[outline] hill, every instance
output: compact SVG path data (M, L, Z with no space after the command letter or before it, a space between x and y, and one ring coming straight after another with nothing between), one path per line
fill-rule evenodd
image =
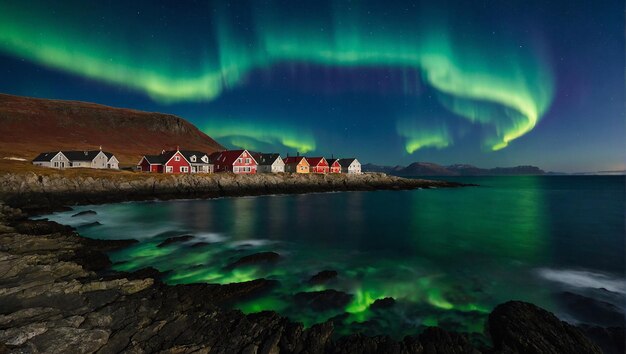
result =
M382 172L393 175L402 176L490 176L513 175L542 175L546 173L540 168L533 166L499 167L490 169L480 168L472 165L462 164L457 164L448 166L444 166L433 163L425 162L415 162L405 167L401 166L382 166L371 164L366 164L361 167L364 172Z
M192 124L182 118L173 115L110 107L93 103L72 101L42 99L0 94L0 134L2 142L0 146L0 158L13 157L23 158L30 160L42 151L98 149L100 145L105 150L114 153L123 165L135 165L143 154L155 154L166 148L174 148L179 145L183 148L203 151L210 153L223 148L220 144L199 130Z

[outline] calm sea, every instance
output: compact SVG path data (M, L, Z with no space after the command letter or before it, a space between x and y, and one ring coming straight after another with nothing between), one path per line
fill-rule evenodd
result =
M401 191L355 192L156 202L139 202L79 207L73 211L49 215L50 219L75 226L85 237L115 239L135 238L142 242L134 246L111 254L116 269L128 271L150 266L166 272L165 281L172 284L201 282L228 283L262 278L277 279L281 284L271 293L233 305L246 313L271 309L308 326L334 317L339 333L389 334L398 337L419 332L425 326L439 325L447 329L468 332L482 332L486 316L498 304L512 299L528 301L549 309L566 321L610 325L623 320L624 300L626 293L625 266L625 180L623 176L457 177L451 180L480 184L479 187ZM294 302L293 295L298 292L334 289L353 295L347 305L322 311L315 311ZM243 256L262 251L275 251L282 259L273 265L254 265L229 269L224 266ZM323 285L311 285L306 280L321 270L336 270L339 277ZM164 247L156 247L163 239L179 235L194 235L193 240ZM388 309L369 309L374 300L392 296L397 302ZM98 214L81 217L71 217L76 211L94 209Z

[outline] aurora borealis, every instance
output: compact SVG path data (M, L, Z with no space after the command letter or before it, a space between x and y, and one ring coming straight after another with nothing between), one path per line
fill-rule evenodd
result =
M195 2L159 2L5 1L0 3L0 63L8 79L0 79L0 89L4 92L36 96L93 101L106 104L173 113L185 117L227 146L280 152L360 155L362 161L389 164L420 160L444 163L466 162L482 165L538 164L547 169L622 169L623 145L614 132L624 107L614 100L623 100L623 39L609 37L623 11L611 14L618 2L607 2L591 10L582 6L534 2L500 3L492 0L470 5L459 2L374 2L322 1L297 3L287 1ZM577 154L578 161L563 161L563 153L545 157L542 153L553 144L565 148L565 153ZM573 25L566 19L555 19L563 9L588 21ZM610 28L590 32L586 29L601 17ZM586 60L599 51L605 60ZM609 67L621 70L622 75L607 74ZM588 116L598 117L589 123Z

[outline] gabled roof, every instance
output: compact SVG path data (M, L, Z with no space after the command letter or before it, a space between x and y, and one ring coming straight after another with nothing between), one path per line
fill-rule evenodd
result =
M207 162L202 161L201 158L206 155L208 157L210 156L209 155L205 153L200 151L184 150L180 150L180 153L190 162L192 162L191 159L192 156L196 156L197 160L193 163L199 164L197 163L209 163L211 162L210 158Z
M294 157L287 157L284 159L283 160L286 165L291 164L298 164L303 160L308 164L306 165L310 165L307 160L304 156L296 156Z
M331 159L327 159L327 161L330 167L331 166L335 163L335 162L339 163L338 161L340 160L338 159L333 158Z
M339 159L339 164L343 167L348 167L356 160L358 160L355 158L342 158L344 159Z
M97 155L102 151L100 150L87 150L85 151L60 151L71 161L93 161Z
M162 164L166 162L166 161L163 160L163 155L144 155L143 158L146 159L149 164Z
M237 159L245 152L248 150L227 150L217 153L211 154L210 158L212 163L216 164L225 165L233 165ZM258 164L257 160L249 153L254 162Z
M319 165L322 161L326 159L323 157L306 157L307 160L311 166L315 166Z
M257 154L252 154L259 165L273 165L280 157L281 156L277 153L255 153Z
M50 162L59 152L60 151L55 151L53 152L46 152L39 154L36 158L31 161L35 162Z

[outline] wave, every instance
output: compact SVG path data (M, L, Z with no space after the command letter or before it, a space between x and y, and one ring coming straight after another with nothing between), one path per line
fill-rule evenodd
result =
M543 268L538 270L539 276L547 280L578 288L605 289L615 293L626 294L626 279L603 273L581 270L560 270Z

